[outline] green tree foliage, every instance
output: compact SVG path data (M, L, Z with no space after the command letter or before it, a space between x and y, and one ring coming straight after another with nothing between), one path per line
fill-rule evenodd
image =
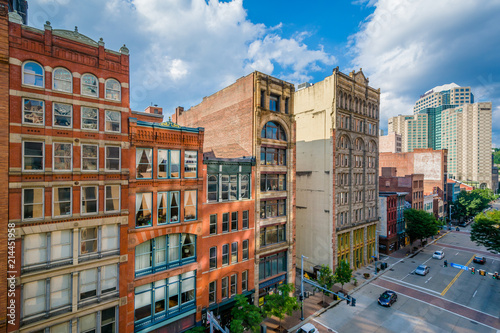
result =
M493 153L494 159L494 164L500 164L500 148L495 148Z
M335 283L335 277L331 269L328 265L322 265L320 271L319 269L317 281L320 286L328 290L332 290L331 289ZM324 304L324 297L325 293L322 289L317 289L318 291L322 291L323 293L323 297L322 301Z
M419 238L422 242L426 238L436 235L438 232L438 226L441 224L435 219L434 215L422 210L410 209L404 210L404 215L406 222L407 227L406 232L410 238L410 243L412 243Z
M452 218L459 219L467 217L474 216L484 210L488 205L492 201L498 198L498 196L494 194L492 190L488 189L476 189L469 192L465 191L461 191L457 199L453 204L452 213Z
M340 283L342 286L342 290L344 285L344 284L350 282L352 278L352 274L353 270L351 269L349 264L347 261L343 260L342 262L341 260L335 271L334 278L334 283Z
M206 332L206 328L201 326L197 326L197 327L192 328L185 333L202 333Z
M248 331L256 333L260 332L260 324L263 319L261 311L256 305L250 304L245 296L239 294L235 296L235 305L232 309L231 313L233 318L230 324L230 331L236 333L242 333Z
M263 310L267 316L274 316L279 318L279 330L281 327L281 322L285 315L291 316L294 310L298 310L300 306L296 298L290 295L294 290L293 284L283 284L278 287L278 292L265 297L265 302Z
M485 246L488 250L494 253L500 253L500 211L496 210L490 211L480 214L475 218L475 223L472 224L471 231L471 240L477 243L476 244Z

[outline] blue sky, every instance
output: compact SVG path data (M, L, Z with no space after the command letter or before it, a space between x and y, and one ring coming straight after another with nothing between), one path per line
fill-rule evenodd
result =
M231 1L200 0L29 0L29 25L39 28L48 20L54 29L73 30L76 25L80 32L95 40L103 37L107 48L117 50L125 43L129 49L131 64L131 106L133 110L142 110L152 103L162 106L168 116L178 105L188 108L255 69L296 84L308 81L314 84L330 74L337 65L344 74L361 67L370 80L370 85L381 90L381 129L387 129L387 118L400 114L411 114L414 103L422 93L436 86L453 82L459 85L472 87L476 101L493 101L493 144L500 148L500 23L500 0L477 1L473 0L358 0L354 1L326 0L297 1L293 0L237 0Z

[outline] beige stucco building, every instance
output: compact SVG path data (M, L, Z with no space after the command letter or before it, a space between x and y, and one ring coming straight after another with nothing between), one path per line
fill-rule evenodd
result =
M401 135L402 152L410 152L415 149L428 147L428 114L416 114L414 115L400 115L389 119L388 124L388 130L389 134L396 133Z
M301 254L309 258L304 261L304 269L311 272L316 265L326 264L333 268L342 260L347 260L355 268L362 267L371 261L376 249L376 227L378 220L378 135L380 90L368 86L368 80L361 71L348 74L341 73L337 66L332 75L317 83L294 93L295 116L297 128L297 175L296 238L297 259Z
M393 132L383 136L379 136L379 152L401 153L402 151L402 139L401 135Z

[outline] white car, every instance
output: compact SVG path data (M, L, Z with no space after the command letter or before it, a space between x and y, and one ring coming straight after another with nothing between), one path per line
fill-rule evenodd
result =
M314 324L308 323L302 326L302 327L298 329L296 333L319 333L319 330L315 328Z
M436 259L443 259L445 255L444 252L445 251L435 251L433 254L433 258Z

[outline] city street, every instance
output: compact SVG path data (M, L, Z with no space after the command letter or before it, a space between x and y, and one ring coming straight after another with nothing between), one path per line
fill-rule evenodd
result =
M481 268L491 273L500 270L500 256L489 253L483 247L479 247L470 241L469 226L458 232L453 231L429 246L412 258L397 259L392 257L384 258L391 268L378 278L351 294L357 300L356 307L347 306L344 301L312 321L319 327L321 332L333 331L338 332L495 332L500 329L500 302L498 302L500 293L500 280L494 280L491 275L480 276L477 270ZM398 295L398 301L389 308L381 307L377 302L379 295L386 290L394 290ZM426 277L413 274L416 267L421 264L429 266L430 270ZM476 268L476 274L449 266L452 263ZM487 260L484 265L472 263L474 255L484 255ZM433 259L432 255L435 250L444 250L445 258L441 260ZM443 265L446 258L448 267Z

